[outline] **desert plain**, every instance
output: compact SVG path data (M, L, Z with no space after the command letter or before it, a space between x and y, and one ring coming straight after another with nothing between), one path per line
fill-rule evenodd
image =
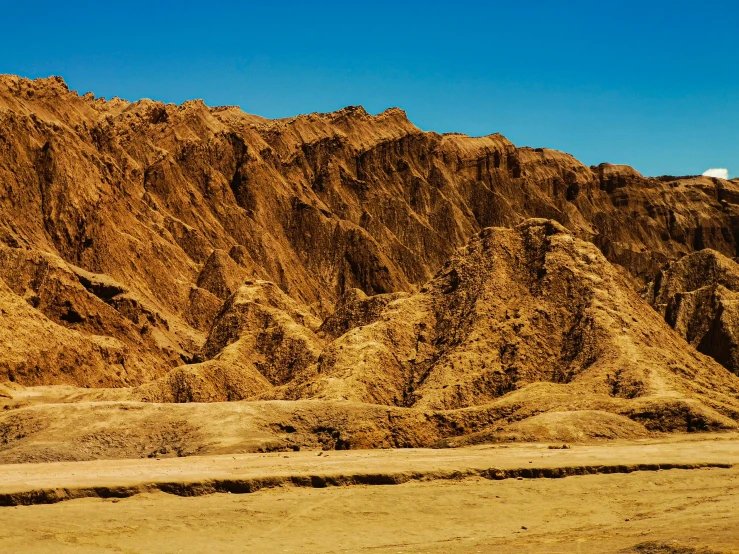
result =
M518 147L498 133L481 137L421 131L396 107L372 116L360 106L271 120L231 106L208 107L200 99L176 104L79 94L58 77L33 80L0 75L0 549L4 552L189 552L604 552L682 554L738 551L736 498L739 446L739 180L707 176L645 176L623 164L584 165L569 154L545 148Z
M1 465L0 503L4 506L0 538L6 552L193 552L547 552L680 553L737 552L736 530L739 487L739 436L733 433L702 437L676 435L662 440L622 441L571 446L535 444L481 446L452 449L421 449L239 454L210 457Z

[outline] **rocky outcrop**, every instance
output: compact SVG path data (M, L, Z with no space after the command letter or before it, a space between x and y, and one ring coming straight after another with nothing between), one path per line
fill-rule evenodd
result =
M221 250L215 250L208 258L198 276L197 282L197 286L208 291L212 294L225 301L232 293L236 291L248 276L248 272L237 264L227 253Z
M739 415L739 378L710 358L695 351L631 287L630 281L592 244L578 239L553 220L528 220L512 228L488 228L473 237L419 292L368 296L358 291L347 293L335 313L322 322L268 281L248 281L228 299L200 353L200 362L179 367L158 380L132 390L132 397L150 401L301 400L408 409L447 428L439 432L442 438L458 437L460 443L550 436L613 437L642 436L650 431L690 431L733 428ZM525 423L536 414L574 412L580 415L543 416Z
M401 292L368 296L358 289L351 289L344 294L334 312L325 319L320 328L321 333L333 339L337 338L354 328L370 324L380 318L386 306L392 302L407 298L410 294Z
M12 383L16 382L31 385L37 385L52 382L62 384L108 386L124 384L137 381L136 369L144 368L131 368L132 377L126 365L126 349L123 343L113 338L86 334L58 325L33 308L11 291L4 281L0 278L0 343L2 350L0 361L0 380Z
M511 229L489 228L476 235L418 293L389 301L367 322L355 327L326 346L318 361L317 376L290 393L292 397L343 400L439 410L487 404L514 391L527 391L541 383L557 384L575 395L629 399L660 397L676 399L700 397L704 402L734 405L739 380L716 363L690 349L631 288L629 283L592 244L574 238L562 225L550 220L529 220Z
M735 374L739 374L739 264L715 251L706 249L687 256L667 266L649 286L647 298L670 326L698 350L713 358Z
M271 121L231 107L211 108L196 100L177 105L77 95L60 78L30 80L4 75L0 79L0 246L4 304L12 306L13 322L6 321L1 380L10 375L21 385L72 383L82 386L135 386L149 400L225 400L243 398L351 398L392 405L437 408L485 403L536 383L582 383L610 397L640 396L657 390L684 391L683 372L698 385L719 367L652 327L628 319L649 318L631 289L652 280L664 263L705 248L736 256L739 223L739 183L706 177L645 178L626 166L586 167L570 155L547 149L518 148L499 134L480 137L422 132L397 108L372 116L360 107ZM680 353L673 356L644 344L643 332ZM729 392L734 381L716 372L715 388ZM16 329L27 329L26 342L10 342ZM581 251L593 256L594 269L581 259ZM25 347L40 353L21 361ZM618 325L632 330L619 339ZM548 222L521 223L534 216Z
M0 356L0 364L13 357L11 353L24 328L32 329L40 326L44 329L38 337L26 336L28 355L18 352L19 362L7 366L7 378L24 384L66 383L73 382L80 385L135 385L160 375L190 358L186 353L201 341L188 329L171 328L166 316L150 303L132 293L124 286L105 276L93 274L69 264L52 254L0 247L0 281L3 285L3 301L6 311L6 348ZM70 340L110 345L113 350L99 359L93 354L84 354L90 349L72 347ZM70 358L63 363L56 355L36 357L30 353L37 350L40 354L59 350L61 358Z
M198 357L200 362L175 369L161 379L140 388L137 396L148 401L200 402L227 401L258 397L281 385L301 382L313 376L323 343L315 333L322 322L302 306L291 299L272 283L261 281L246 281L227 301L215 320L210 333Z

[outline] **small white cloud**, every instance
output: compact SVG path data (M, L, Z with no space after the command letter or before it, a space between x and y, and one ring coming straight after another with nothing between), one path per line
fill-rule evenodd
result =
M702 174L703 176L714 177L726 180L728 180L729 176L728 169L724 168L711 168L706 171Z

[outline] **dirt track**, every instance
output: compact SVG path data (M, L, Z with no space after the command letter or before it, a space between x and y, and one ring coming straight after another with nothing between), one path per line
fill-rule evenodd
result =
M664 441L642 441L576 446L567 450L548 449L546 445L518 445L447 450L417 450L281 453L189 458L16 465L0 466L0 493L5 500L51 502L77 496L131 496L127 498L85 498L49 505L0 507L0 551L235 552L613 552L692 553L706 547L719 552L739 552L739 469L731 468L674 469L667 471L639 471L661 467L693 467L708 464L729 466L739 463L739 437L732 434L709 437L671 437ZM261 483L270 489L251 494L216 494L183 498L159 490L194 496L216 490L244 490L245 483ZM318 488L329 484L404 483L398 486L350 486ZM560 479L533 479L526 476L568 475L587 473ZM633 547L650 541L662 546ZM519 475L523 479L499 479Z

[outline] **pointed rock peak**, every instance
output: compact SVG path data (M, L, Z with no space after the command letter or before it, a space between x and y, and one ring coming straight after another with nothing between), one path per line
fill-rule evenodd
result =
M378 118L386 118L401 119L405 121L408 121L407 113L402 109L398 107L390 107L385 110L377 115Z
M259 279L247 279L226 302L224 311L232 310L244 305L255 304L269 307L280 310L288 314L296 321L314 331L320 327L322 321L312 314L307 307L294 300L289 296L273 282Z
M559 234L572 234L561 224L554 220L542 218L532 218L524 221L516 226L515 228L519 233L531 230L541 230L545 236L549 236Z
M626 175L641 178L643 178L642 174L629 165L621 164L614 164L605 162L598 165L597 167L602 176Z
M354 328L370 324L378 319L387 305L397 300L409 297L409 293L401 292L381 294L370 296L366 295L362 290L355 288L347 290L343 295L337 308L323 323L320 330L327 336L337 338Z
M348 106L330 114L335 118L347 117L348 118L361 118L370 117L370 115L363 106L359 105L355 106Z
M181 109L193 108L200 109L207 109L206 105L202 99L191 99L193 100L188 100L182 103L180 106Z
M58 88L64 91L69 91L69 88L64 79L60 76L50 76L45 78L40 78L33 80L36 84L54 89Z
M224 300L240 287L247 276L247 271L241 267L223 250L215 249L206 261L199 275L197 282L198 287L207 290L216 296Z

